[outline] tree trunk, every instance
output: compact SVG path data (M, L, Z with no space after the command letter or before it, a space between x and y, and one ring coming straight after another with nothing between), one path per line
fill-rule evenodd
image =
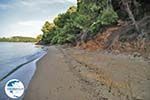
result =
M125 10L127 11L129 17L132 21L133 25L134 23L135 28L139 35L141 32L139 26L138 26L134 16L129 6L128 1L129 0L122 0L123 5L125 6Z
M82 43L86 42L87 38L87 34L88 36L87 31L88 30L83 30L83 32L81 36L81 42L84 42Z

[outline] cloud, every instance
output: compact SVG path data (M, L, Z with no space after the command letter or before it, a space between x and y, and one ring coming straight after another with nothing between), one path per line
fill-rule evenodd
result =
M70 2L74 4L78 3L77 2L77 0L64 0Z
M45 21L49 21L52 22L55 17L60 13L61 13L65 12L68 8L69 6L74 5L76 4L76 0L7 0L5 3L0 1L0 18L1 16L0 23L1 21L0 28L1 26L0 33L0 37L3 36L12 36L16 35L29 36L35 36L40 33L41 35L41 29L44 24Z
M8 4L1 4L0 2L0 9L5 9L12 8L12 5Z
M36 0L36 2L32 0L21 0L20 3L27 6L31 6L44 5L52 4L61 3L71 3L76 4L76 0Z
M8 36L28 36L35 37L39 34L42 34L41 29L45 21L39 20L28 20L26 21L19 21L15 24L10 24L12 25L8 26L9 30L7 32L9 33ZM7 36L6 34L5 36Z
M8 3L1 3L0 1L0 9L6 9L20 7L24 7L22 6L27 7L32 7L32 9L36 9L33 7L41 7L48 6L54 4L65 4L66 3L74 5L76 4L76 0L35 0L37 1L31 0L14 0L14 2Z
M32 26L39 25L43 25L43 22L45 21L41 21L35 20L37 21L30 20L32 21L21 21L17 23L18 25L27 26Z

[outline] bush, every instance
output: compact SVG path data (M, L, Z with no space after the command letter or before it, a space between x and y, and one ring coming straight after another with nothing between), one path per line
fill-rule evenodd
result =
M103 10L102 14L98 16L96 22L93 23L90 27L90 29L89 27L91 34L92 32L94 36L97 32L98 32L103 29L104 26L113 24L114 23L117 21L118 17L117 13L114 11L112 7L110 7L108 8Z
M101 14L98 18L98 22L100 22L102 26L103 25L108 25L112 24L117 21L118 17L117 13L114 11L112 7L110 7L108 8L104 10L103 9L102 16Z
M54 34L50 42L53 44L62 44L68 42L73 42L75 39L75 35L73 34L65 33L66 30L64 30L60 28L59 28L55 30L53 34Z

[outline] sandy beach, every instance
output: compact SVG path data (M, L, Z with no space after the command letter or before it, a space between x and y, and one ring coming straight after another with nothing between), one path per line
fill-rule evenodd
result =
M81 91L81 89L80 85L77 80L78 80L69 70L68 66L64 63L63 55L61 54L59 50L54 47L50 47L50 48L46 56L44 57L39 61L38 60L36 72L29 86L29 88L26 94L25 95L24 100L88 100L89 98L87 93Z
M150 78L149 80L150 75L149 70L150 70L149 63L141 57L134 57L131 55L118 54L118 55L110 53L104 52L90 52L82 50L75 48L67 48L57 47L51 46L53 47L49 47L48 53L42 59L37 62L37 68L32 80L26 93L25 92L24 100L150 100L150 95L149 97L150 89Z

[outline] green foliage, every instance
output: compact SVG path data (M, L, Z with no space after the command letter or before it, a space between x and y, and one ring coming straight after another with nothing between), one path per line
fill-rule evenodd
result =
M67 34L66 32L66 34L62 31L64 30L58 29L57 29L54 34L55 34L51 41L52 44L62 44L68 42L72 42L72 40L76 37L72 34Z
M103 10L101 14L101 15L98 16L96 20L90 27L90 32L94 33L100 31L100 29L101 29L105 26L110 25L116 22L118 18L118 16L116 12L115 12L111 6L109 7L108 8Z
M104 10L103 9L102 15L98 17L98 21L102 24L100 25L109 25L117 21L118 17L116 12L110 7L111 8L108 8Z
M108 0L77 0L77 7L75 6L70 7L66 12L67 13L60 14L54 19L53 23L46 22L42 28L43 34L42 40L46 43L57 44L62 44L68 42L72 43L73 42L77 39L79 35L78 34L86 32L87 34L91 36L96 34L103 26L110 25L116 22L118 17L116 13L110 4L108 4Z
M50 23L47 21L46 21L42 29L43 34L42 38L42 42L43 41L47 44L51 42L51 38L52 39L54 35L53 32L54 32L56 28L55 24L51 23Z
M60 28L63 28L66 23L68 22L69 18L70 18L69 13L65 13L63 14L59 14L54 20L54 24Z
M50 23L47 21L46 21L42 29L43 34L44 33L47 33L48 35L49 31L50 31L54 29L55 25L56 24Z
M0 42L36 42L36 39L31 37L26 37L18 36L14 36L10 38L4 38L6 37L0 38Z
M66 12L71 14L77 11L77 7L76 6L72 6L67 10L68 11Z
M62 34L60 30L59 30L55 31L54 35L55 34L51 41L52 44L63 44L65 41L65 35L63 33Z
M37 43L38 42L42 40L42 36L44 35L39 34L36 38Z

